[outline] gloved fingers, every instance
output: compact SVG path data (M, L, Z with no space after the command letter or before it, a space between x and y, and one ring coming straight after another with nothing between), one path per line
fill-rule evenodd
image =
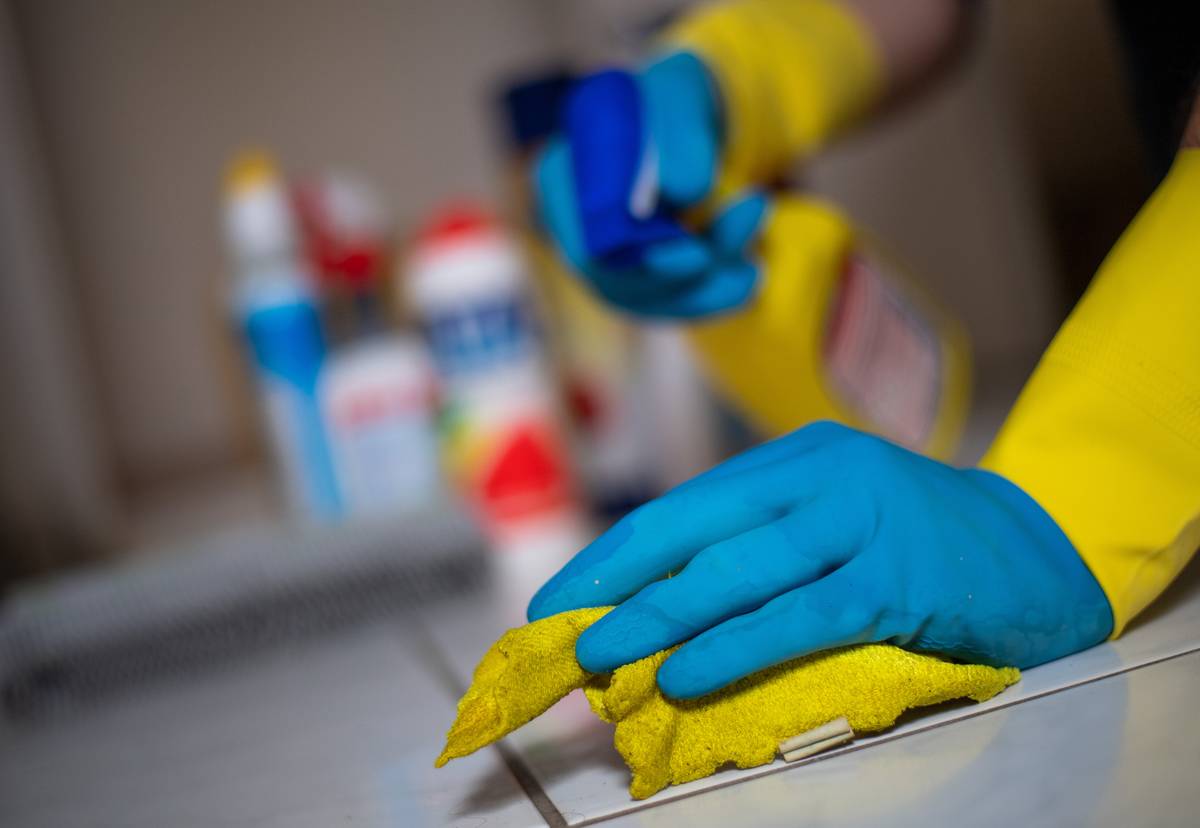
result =
M649 135L656 149L660 192L665 200L677 206L687 206L700 202L712 187L719 156L719 129L715 87L704 64L692 53L677 52L659 60L640 73L638 78Z
M692 284L682 285L675 289L670 299L653 304L647 303L642 311L648 314L668 318L692 318L706 316L740 307L756 289L759 275L756 267L746 262L735 262L716 267Z
M693 295L706 280L706 269L712 265L712 258L705 243L698 237L689 237L651 246L647 251L648 267L644 269L611 270L597 265L588 254L573 187L569 146L563 140L555 140L546 147L535 166L535 184L542 221L563 255L575 270L586 274L590 282L605 298L623 308L648 316L671 317L695 315L690 309L695 299L683 302L684 311L680 313L681 298ZM702 290L703 296L731 297L726 301L736 301L745 280L744 277L734 285L728 279L718 280L722 283Z
M764 223L770 201L761 192L753 192L733 202L723 210L704 235L687 234L682 237L648 245L642 252L640 264L659 283L680 282L702 275L723 260L727 267L744 262L746 247L752 242Z
M735 201L723 210L714 221L708 235L717 256L727 257L744 257L746 248L764 225L770 202L764 193L752 192Z
M670 311L680 291L669 285L661 284L644 273L635 272L617 272L591 267L586 271L587 280L591 287L611 303L632 313L653 318L671 316Z
M604 606L619 603L668 571L657 558L630 566L625 565L628 556L627 547L638 534L633 521L636 511L619 521L578 552L534 594L527 608L527 619L532 622L565 611L587 607Z
M684 237L648 246L642 253L642 264L656 282L664 284L691 279L701 275L714 264L714 258L708 244L699 237L689 235Z
M610 302L640 315L655 318L694 318L740 306L755 289L758 278L757 268L740 258L718 265L709 242L698 236L687 236L649 245L643 253L642 267L613 269L600 266L590 257L579 214L573 179L570 148L563 140L555 140L546 147L535 167L535 183L542 220L564 256L576 270L585 274L596 290ZM749 232L756 204L751 200L734 212L726 223L726 235Z
M739 306L757 288L758 270L747 262L717 267L693 279L676 283L660 281L647 271L626 273L601 272L594 268L588 269L588 277L594 286L606 299L637 315L653 319L689 319L709 315Z
M757 286L759 273L756 266L745 258L744 252L762 224L768 205L766 197L760 193L754 193L735 202L719 216L703 239L692 236L652 246L644 252L643 265L664 288L669 282L679 285L676 293L658 304L657 310L648 302L639 307L644 313L680 318L689 318L741 306ZM695 278L692 284L686 284L684 280L702 273L702 278Z
M566 259L578 270L583 270L588 262L587 248L579 219L572 174L569 146L560 139L555 139L546 146L534 166L534 183L542 222Z
M758 609L774 598L824 576L853 557L860 532L852 520L836 519L843 516L838 504L827 499L819 499L777 520L710 546L698 553L677 576L650 584L584 632L577 642L577 659L590 672L606 672L682 642L733 617Z
M660 689L667 697L682 699L698 697L715 691L743 677L783 662L818 651L876 640L879 610L856 591L862 576L853 561L823 578L777 597L756 611L735 617L702 633L671 655L659 669L657 677Z
M800 456L711 479L708 483L680 487L636 509L582 550L542 587L529 604L528 615L531 621L571 609L619 604L653 582L683 568L701 549L773 521L800 504L816 499L826 475L816 468L810 474L806 456Z
M536 593L529 604L527 615L531 621L572 609L619 604L649 584L684 566L697 551L709 545L770 521L775 516L771 508L758 507L744 499L730 500L723 506L721 499L704 490L692 489L686 493L668 494L644 505L623 518L577 554Z

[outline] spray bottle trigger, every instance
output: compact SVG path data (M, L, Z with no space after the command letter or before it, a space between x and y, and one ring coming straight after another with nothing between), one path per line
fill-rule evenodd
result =
M640 264L646 247L687 236L682 226L670 216L659 200L658 153L644 125L641 96L635 76L623 70L608 70L591 75L578 83L568 99L564 112L564 127L571 151L573 176L585 241L590 255L611 266L632 266Z

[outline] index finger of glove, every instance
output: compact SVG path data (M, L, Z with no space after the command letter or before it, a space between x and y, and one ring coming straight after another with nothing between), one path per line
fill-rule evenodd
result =
M649 132L656 147L661 191L666 199L677 206L687 206L700 202L712 187L719 158L719 133L714 90L708 71L697 56L680 51L661 59L642 72L638 77Z
M777 596L816 580L849 560L856 553L863 529L835 498L823 497L764 526L759 527L703 549L676 576L652 583L608 614L579 636L576 653L582 667L593 672L606 672L685 641L733 617L756 610Z
M692 484L685 484L633 511L580 552L535 595L527 611L531 620L573 609L621 603L650 583L684 567L701 549L771 522L801 504L816 497L827 476L824 469L827 458L802 454Z
M706 631L682 646L665 661L658 673L658 683L663 693L672 698L695 698L718 690L741 678L792 659L830 648L881 640L878 619L880 609L856 589L863 576L859 558L823 578L775 598L756 611L735 617Z

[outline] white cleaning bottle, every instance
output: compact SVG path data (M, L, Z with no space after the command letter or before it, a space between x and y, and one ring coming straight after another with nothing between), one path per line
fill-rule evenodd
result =
M433 354L441 386L443 406L443 443L455 483L473 506L496 551L500 574L524 599L584 544L587 535L560 413L559 393L549 374L529 297L526 264L515 241L495 220L473 206L454 206L437 215L418 237L402 279L412 305L420 316Z
M236 158L227 175L224 208L224 228L233 271L232 306L246 341L255 372L266 429L290 511L300 518L331 521L340 517L342 509L317 396L317 386L327 351L319 313L314 280L301 255L299 240L283 181L270 157L255 153Z

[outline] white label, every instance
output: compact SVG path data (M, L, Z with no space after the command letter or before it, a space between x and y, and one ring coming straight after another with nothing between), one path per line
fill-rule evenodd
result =
M440 475L435 433L432 421L429 389L404 382L389 382L384 377L372 383L361 382L357 387L332 394L326 405L331 451L346 510L351 516L384 514L429 503L439 493Z

